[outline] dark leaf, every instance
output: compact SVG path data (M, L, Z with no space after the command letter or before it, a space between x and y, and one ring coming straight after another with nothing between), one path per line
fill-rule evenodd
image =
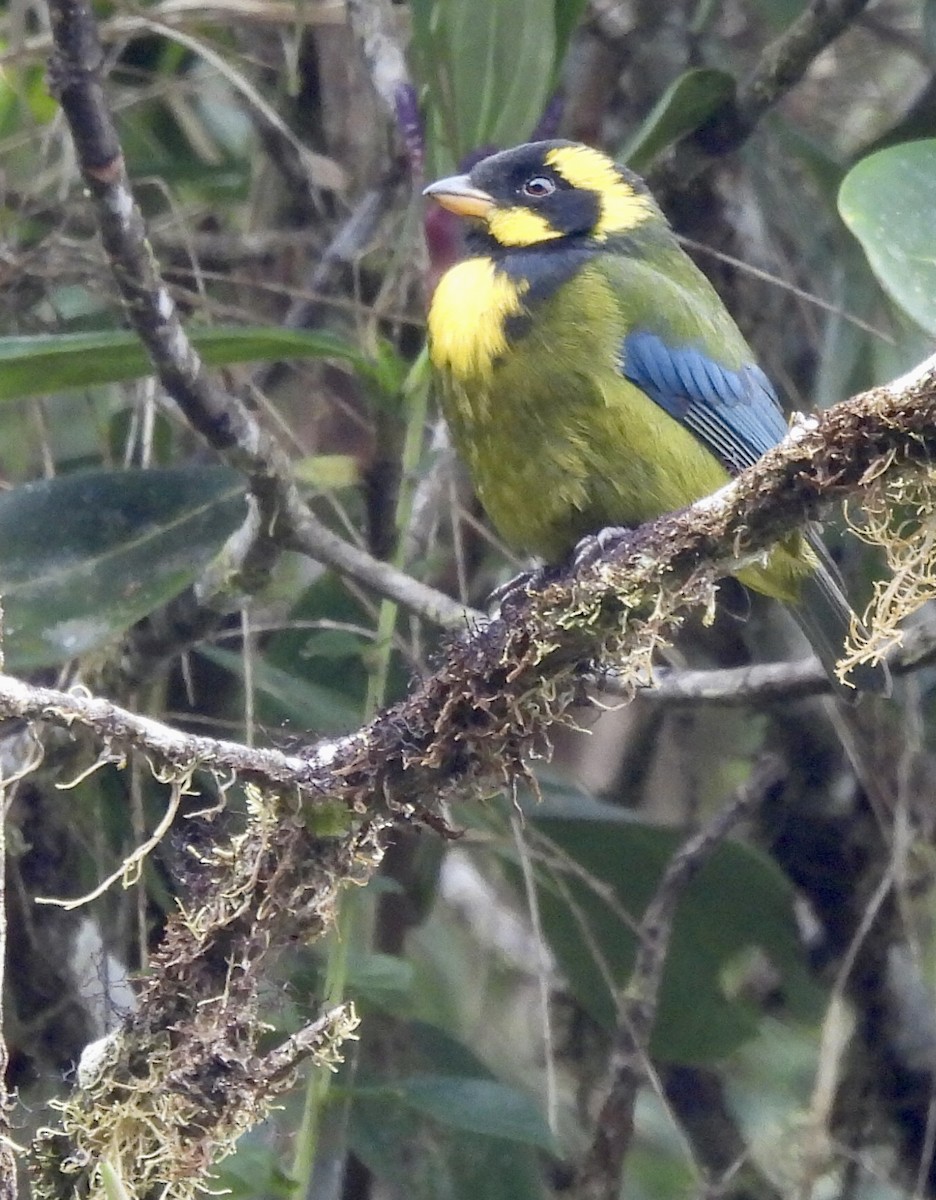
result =
M0 495L0 585L5 611L5 647L8 666L20 669L55 664L101 646L186 587L205 566L244 517L244 483L239 473L220 467L124 471L93 471L27 484Z

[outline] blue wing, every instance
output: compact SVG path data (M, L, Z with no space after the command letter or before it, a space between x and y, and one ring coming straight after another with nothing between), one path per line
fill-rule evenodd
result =
M658 405L693 432L733 474L750 465L785 436L787 425L772 385L762 370L754 363L734 369L723 366L694 345L670 346L656 334L637 330L624 339L618 364L624 376L639 387Z

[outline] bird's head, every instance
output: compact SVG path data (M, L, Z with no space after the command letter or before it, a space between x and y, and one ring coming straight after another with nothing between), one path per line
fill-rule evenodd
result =
M662 216L643 180L602 153L582 144L556 140L525 144L482 160L467 174L442 179L428 186L424 191L446 209L478 223L483 234L499 248L530 247L560 239L583 239L603 243L610 237L630 234L648 221L661 222Z

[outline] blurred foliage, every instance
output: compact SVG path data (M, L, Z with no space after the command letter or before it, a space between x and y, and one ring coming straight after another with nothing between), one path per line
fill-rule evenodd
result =
M665 714L639 706L596 720L592 737L558 733L559 778L543 773L547 805L519 829L505 805L459 815L469 833L454 854L405 837L326 949L285 953L270 988L270 1029L295 1029L337 992L353 996L366 1015L360 1044L330 1088L316 1087L246 1139L218 1176L234 1197L336 1198L343 1168L349 1196L525 1200L550 1195L587 1135L615 1017L614 990L627 985L634 928L667 860L691 828L745 779L771 725L750 714ZM118 2L97 7L111 58L110 94L154 249L199 351L287 445L309 503L340 533L434 585L476 603L510 571L453 468L428 405L422 350L426 285L456 235L421 225L409 181L399 183L398 142L340 4L169 6ZM913 364L926 350L917 328L936 332L936 108L932 102L934 4L887 0L835 42L745 144L700 166L690 151L749 78L765 46L805 9L803 3L600 5L578 0L412 0L386 6L419 90L429 172L444 173L482 151L523 141L561 114L560 133L601 141L642 171L692 164L660 198L682 234L716 253L700 257L793 410L828 404ZM41 6L11 1L4 10L0 129L4 189L0 198L0 569L7 667L96 684L122 656L121 636L198 578L242 519L243 482L214 463L146 376L146 358L123 323L58 111L44 86L47 16ZM795 889L761 844L726 844L683 899L652 1048L660 1063L723 1065L730 1101L764 1175L776 1179L791 1125L806 1118L828 996L799 940ZM439 633L292 554L281 561L271 586L165 674L157 664L142 694L117 698L194 728L283 744L351 729L432 666ZM12 868L22 893L70 894L109 872L162 802L157 784L112 770L83 781L70 813L45 776L35 775ZM48 1080L70 1069L94 1023L66 1030L58 1003L66 984L43 977L37 960L69 957L76 926L64 925L17 965L11 1081L40 1114ZM628 1200L701 1193L700 1174L670 1107L648 1094L629 1166ZM94 917L116 962L142 969L179 880L171 844L131 892L109 897ZM748 661L743 629L729 622L680 647L694 662ZM873 1161L857 1195L876 1200L898 1193ZM850 541L842 565L860 584L874 569ZM14 912L12 937L32 947L30 918ZM932 668L915 682L919 703L931 705ZM756 607L750 641L774 645ZM539 983L553 994L554 1024L544 1024ZM311 1129L320 1155L314 1170L302 1153ZM792 1164L790 1194L811 1195Z

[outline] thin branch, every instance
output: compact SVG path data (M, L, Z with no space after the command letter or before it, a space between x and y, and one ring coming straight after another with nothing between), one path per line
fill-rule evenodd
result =
M767 111L802 79L811 65L827 46L842 34L867 6L869 0L812 0L806 8L785 31L765 48L753 73L739 92L735 107L739 131L750 132Z
M432 624L444 629L461 630L475 621L483 620L483 614L469 608L440 591L423 583L388 563L378 560L339 536L306 511L294 514L295 522L283 539L284 546L302 553L338 570L357 582L372 589L380 595L397 602L404 608Z
M817 659L810 657L800 661L763 663L737 668L701 670L679 670L664 668L654 671L653 684L640 690L642 700L661 705L704 704L729 707L766 705L834 693L833 684ZM888 654L887 663L892 675L896 677L912 673L936 660L936 627L927 621L906 630L899 645ZM612 672L599 680L602 691L627 695L633 690L631 681L618 679Z
M122 762L126 752L135 749L143 751L162 774L190 774L195 769L209 770L220 776L232 775L270 787L290 785L301 788L310 781L310 760L306 757L286 754L276 750L251 748L242 744L178 731L154 719L136 714L104 699L93 697L81 690L70 692L32 685L7 675L0 675L0 711L4 718L50 723L63 728L80 727L93 732L103 748L100 759ZM327 756L329 743L323 743L319 751Z
M520 816L515 813L511 817L511 834L523 882L524 896L536 960L535 970L538 993L542 1034L542 1049L545 1071L546 1114L549 1127L554 1135L558 1135L558 1101L554 1028L550 1000L550 986L549 977L551 962L543 927L535 877L529 849L526 843Z
M244 405L214 383L188 339L148 243L144 221L131 190L116 129L105 99L102 72L104 59L91 7L85 0L52 0L50 4L55 49L49 64L50 88L59 101L71 132L84 181L95 204L103 245L108 255L127 316L150 355L161 382L196 430L231 464L249 476L257 494L269 503L269 517L275 520L278 508L296 500L274 471L285 466L284 457Z
M214 632L220 618L238 607L244 591L251 593L262 587L262 576L246 577L245 568L251 544L269 547L264 530L256 528L260 520L260 506L251 504L247 521L231 537L214 562L196 583L163 609L156 611L133 628L126 640L122 668L125 680L133 682L151 676L153 669ZM296 528L280 529L283 548L293 549L330 566L381 595L397 601L402 607L439 628L461 630L484 619L484 614L466 606L341 538L308 512L296 514L300 519Z
M811 657L800 661L760 663L745 667L703 670L685 670L665 669L655 670L653 684L640 690L641 700L668 706L705 704L728 707L769 705L778 701L786 702L811 696L832 694L833 688L827 674L817 659ZM628 682L611 675L599 681L602 691L626 695L633 688Z
M298 13L294 0L164 0L146 9L147 16L121 12L100 24L101 40L106 44L120 43L146 32L152 20L171 26L195 25L199 27L219 25L226 29L235 23L268 27L281 25L289 29L300 23L310 26L343 24L345 19L342 2L305 5ZM0 54L0 66L23 63L40 59L52 50L52 40L47 32L24 39Z
M337 267L354 262L372 240L391 203L393 193L400 185L402 177L398 166L394 163L377 186L370 189L356 202L353 209L311 268L281 322L286 329L309 329L319 323L325 306L323 294L331 281ZM278 377L282 364L272 363L260 369L253 379L254 386L265 392L273 385ZM295 233L291 230L287 232L291 243L295 245Z
M732 98L719 108L705 124L679 146L672 162L652 173L654 186L662 189L683 184L715 156L722 156L735 151L749 138L761 120L804 76L821 52L844 32L868 4L868 0L811 0L803 12L773 41L765 47L751 75Z
M634 967L620 1006L621 1018L614 1038L609 1067L609 1085L596 1122L592 1143L583 1160L573 1192L577 1200L617 1200L620 1193L623 1165L633 1137L635 1104L640 1090L647 1078L648 1047L656 1015L658 998L673 920L686 887L738 822L750 813L781 774L779 759L764 759L738 794L707 826L683 845L670 861L642 918Z
M321 1056L323 1050L332 1045L339 1046L343 1041L354 1037L354 1031L360 1023L352 1003L344 1003L325 1012L316 1020L289 1037L265 1058L262 1065L264 1077L270 1084L280 1083L294 1072L303 1061L313 1055ZM342 1060L336 1054L331 1062L335 1069Z
M840 318L849 324L890 345L896 345L896 339L892 334L838 305L822 298L814 292L799 287L773 272L762 269L749 262L728 253L723 250L683 235L677 235L680 244L697 254L710 256L718 262L738 269L752 278L768 283L774 288L787 293L822 311Z
M410 76L403 48L396 31L394 6L387 0L347 0L348 17L362 49L375 89L397 125L406 149L413 178L418 181L423 176L425 141L417 90Z
M810 936L814 963L833 984L833 1002L847 1004L852 1043L843 1055L833 1014L827 1017L810 1121L816 1145L835 1150L833 1139L853 1148L867 1143L872 1126L874 1142L890 1142L894 1151L878 1164L882 1171L895 1173L909 1189L920 1170L927 1174L927 1195L936 1194L936 1175L927 1141L936 1057L936 1022L931 991L924 980L914 930L917 889L925 885L907 861L908 846L921 821L925 838L932 770L920 738L920 715L912 700L900 711L900 730L859 710L850 716L867 718L855 732L889 774L886 813L851 783L842 788L842 756L828 753L830 732L816 723L775 721L773 738L789 767L779 796L772 796L758 814L758 839L808 902L821 932ZM861 1173L874 1170L874 1156L859 1153Z

